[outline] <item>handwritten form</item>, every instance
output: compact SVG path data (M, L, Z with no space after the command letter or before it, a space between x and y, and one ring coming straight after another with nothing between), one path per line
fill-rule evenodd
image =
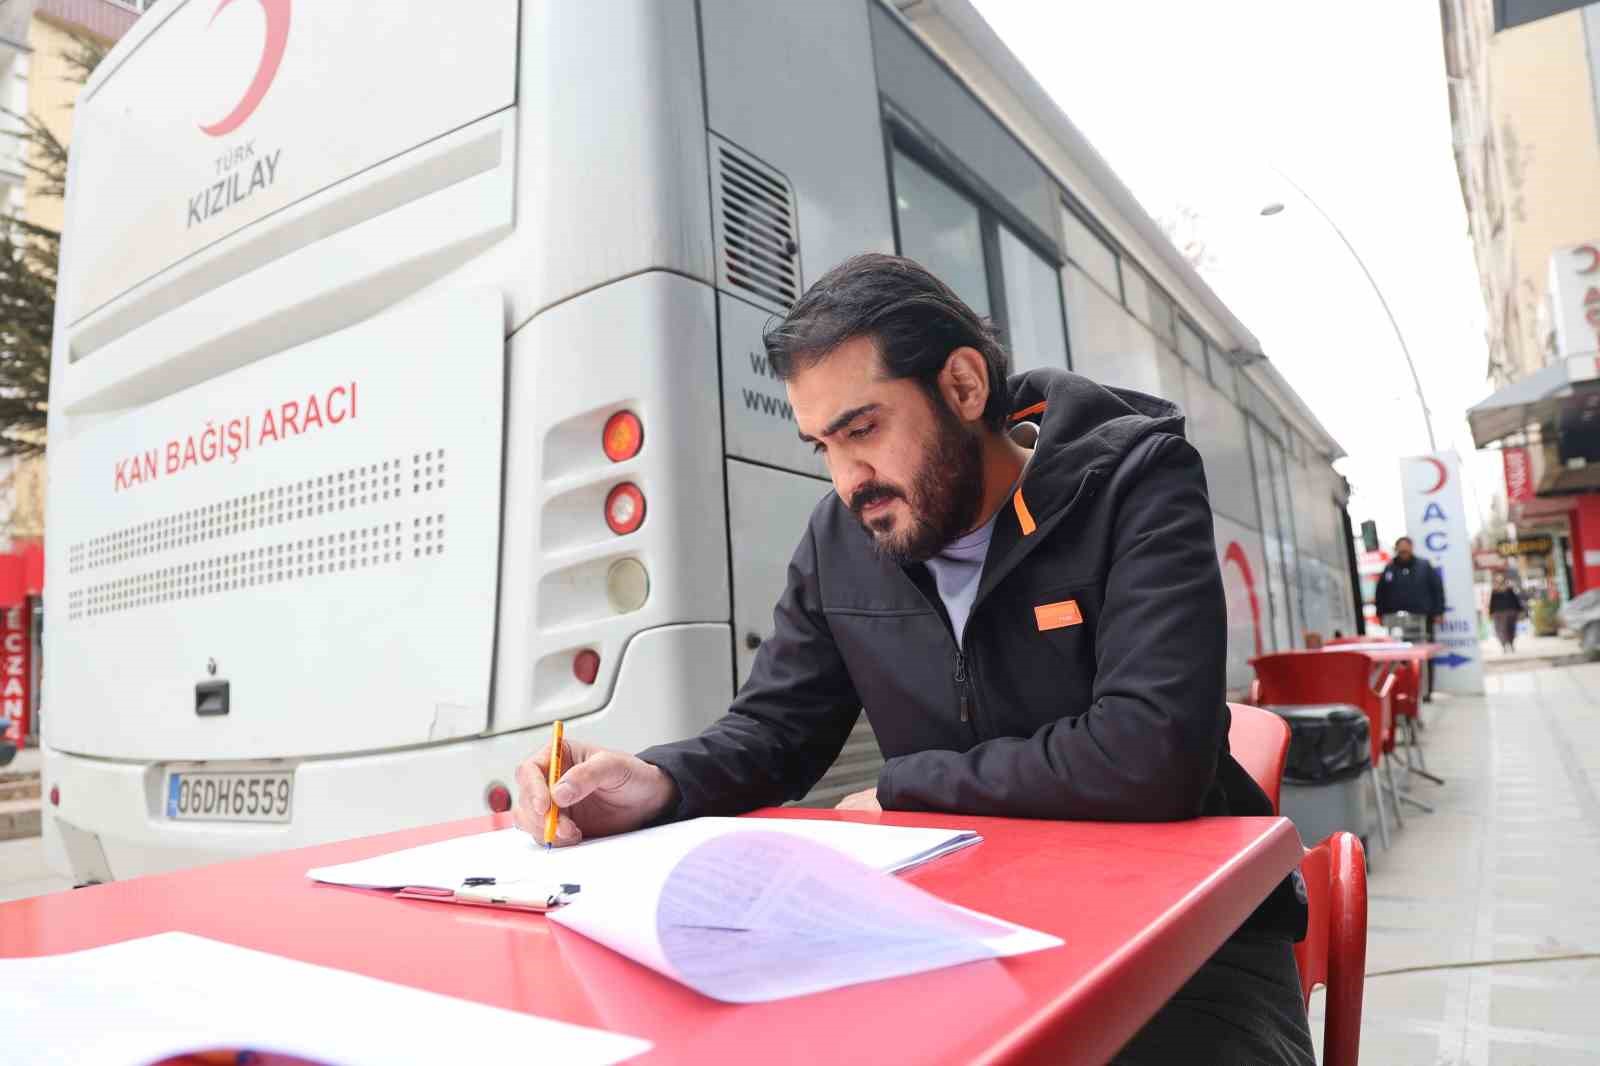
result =
M0 962L0 1061L67 1066L131 1066L202 1050L252 1050L295 1056L334 1066L427 1066L447 1062L502 1062L514 1048L569 1066L610 1066L650 1049L647 1041L492 1007L177 932L169 932L73 953Z
M978 841L975 833L828 821L705 818L546 852L517 829L462 838L354 864L309 871L315 880L383 887L411 883L450 888L470 876L581 884L574 902L546 916L712 998L732 1002L764 1001L1058 946L1059 939L951 905L887 874Z

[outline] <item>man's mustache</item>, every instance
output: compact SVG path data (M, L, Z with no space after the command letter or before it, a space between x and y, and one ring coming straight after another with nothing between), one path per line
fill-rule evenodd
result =
M873 482L863 486L855 492L849 502L849 507L858 517L865 508L877 502L904 498L900 491L886 484Z

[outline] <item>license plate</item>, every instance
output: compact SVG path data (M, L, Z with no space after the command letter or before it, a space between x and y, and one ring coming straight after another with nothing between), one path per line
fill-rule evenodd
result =
M224 772L196 771L169 773L165 811L169 819L287 823L291 820L293 772Z

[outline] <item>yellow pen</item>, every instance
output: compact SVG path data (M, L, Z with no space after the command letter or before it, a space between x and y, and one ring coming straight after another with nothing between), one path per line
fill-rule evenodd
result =
M547 813L544 834L544 843L547 849L554 844L559 815L559 809L553 797L553 790L562 773L561 764L561 748L563 740L563 721L557 720L553 725L548 777L548 786L551 791L550 804Z

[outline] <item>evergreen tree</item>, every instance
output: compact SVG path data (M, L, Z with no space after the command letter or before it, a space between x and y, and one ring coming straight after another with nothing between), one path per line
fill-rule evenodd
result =
M60 245L59 232L18 219L0 219L0 455L35 455L45 451L50 366ZM61 199L65 195L68 149L37 114L22 115L5 111L21 128L8 133L20 142L22 166L29 176L31 194ZM82 86L105 54L105 46L92 38L73 34L73 42L62 54L69 68L68 79Z

